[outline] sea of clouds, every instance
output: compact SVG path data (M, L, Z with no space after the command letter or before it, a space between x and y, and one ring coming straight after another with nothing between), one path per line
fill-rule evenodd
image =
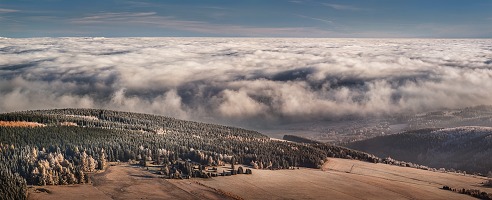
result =
M332 119L350 116L368 117L389 115L401 113L414 113L445 108L458 108L492 103L492 40L414 39L296 39L200 38L40 38L16 39L0 38L0 112L73 107L100 108L167 115L179 118L203 121L246 125Z

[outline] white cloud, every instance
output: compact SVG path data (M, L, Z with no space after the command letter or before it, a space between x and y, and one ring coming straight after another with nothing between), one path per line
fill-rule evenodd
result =
M213 34L243 36L249 36L264 37L273 36L296 37L325 37L329 35L333 35L336 33L333 32L314 27L262 27L246 26L226 24L216 24L203 21L191 20L184 20L178 19L172 16L161 16L154 12L146 12L136 13L125 12L121 13L99 13L84 17L75 19L70 19L70 23L81 25L101 24L120 25L139 25L163 28L188 31L209 34Z
M375 116L408 112L412 113L443 108L457 108L492 103L492 60L490 56L490 40L366 39L275 39L213 38L35 38L3 40L0 49L0 112L30 109L40 109L70 107L82 107L103 108L168 115L180 118L218 122L254 123L258 122L307 121L315 119L329 119L348 116Z
M5 13L10 13L19 12L19 10L10 9L6 9L0 8L0 14Z
M301 4L305 2L297 0L292 0L288 2L298 4Z
M325 23L332 24L334 23L332 20L324 19L312 17L307 16L303 15L295 15L302 18L304 18L309 19L317 21L320 21Z
M349 5L337 4L327 3L323 3L323 5L324 5L331 8L338 10L347 10L354 11L361 10L361 8L356 7Z
M72 20L73 23L81 24L100 23L104 23L117 21L132 20L136 18L152 16L154 16L157 14L154 12L125 12L119 13L111 12L107 12L105 13L101 13L77 19Z
M253 99L243 90L236 92L227 89L223 91L223 102L219 102L218 110L220 114L227 117L244 118L250 117L262 114L267 110L267 106L264 105L258 102Z

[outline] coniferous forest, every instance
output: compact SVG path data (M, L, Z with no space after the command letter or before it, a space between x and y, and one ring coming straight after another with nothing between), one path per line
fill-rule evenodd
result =
M91 174L106 167L108 162L139 162L144 164L150 161L164 166L167 175L172 171L192 177L203 177L192 174L190 162L205 166L219 166L225 163L247 165L259 169L291 169L297 167L320 168L326 157L349 158L372 162L383 161L373 155L338 146L319 143L301 143L273 140L258 132L232 127L188 121L154 115L95 109L60 109L50 110L28 111L0 114L0 122L8 124L26 124L30 126L20 126L10 125L0 126L0 182L1 188L0 195L6 199L27 199L27 185L53 185L84 184L89 182Z

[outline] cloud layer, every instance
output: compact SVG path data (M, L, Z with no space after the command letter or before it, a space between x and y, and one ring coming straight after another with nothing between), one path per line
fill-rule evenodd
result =
M251 39L229 38L56 38L10 39L0 39L0 112L34 109L73 107L102 108L159 114L194 120L247 125L329 119L352 116L378 116L409 112L413 113L443 108L455 108L492 103L492 51L491 40L435 40L325 39Z

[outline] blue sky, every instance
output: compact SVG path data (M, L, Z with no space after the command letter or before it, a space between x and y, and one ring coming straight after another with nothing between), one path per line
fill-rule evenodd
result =
M0 0L0 37L43 37L88 36L118 37L131 36L201 36L266 37L380 37L471 38L492 38L492 0L338 0L208 0L168 0L164 1L150 0L140 1L116 0Z

